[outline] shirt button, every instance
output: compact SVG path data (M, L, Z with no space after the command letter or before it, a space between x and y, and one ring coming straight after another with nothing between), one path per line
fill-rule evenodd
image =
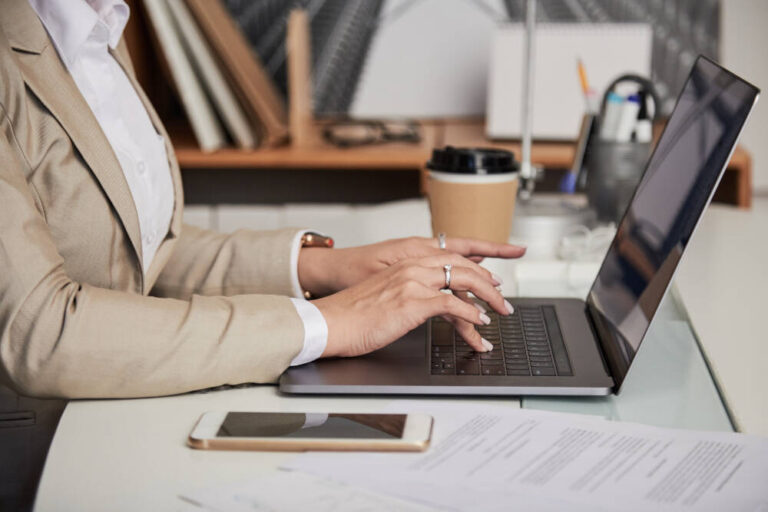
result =
M144 174L144 173L146 170L146 164L143 162L145 161L139 161L137 168L140 174Z

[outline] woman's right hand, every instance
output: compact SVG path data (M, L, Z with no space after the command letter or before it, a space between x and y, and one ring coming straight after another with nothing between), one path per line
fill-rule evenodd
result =
M487 324L490 320L481 307L475 304L466 296L469 291L504 316L512 312L512 307L495 287L501 284L494 280L492 274L475 263L457 254L446 253L417 259L403 260L359 283L338 293L313 301L323 315L328 326L328 341L322 357L350 357L370 353L391 343L434 316L442 316L452 322L461 336L478 352L487 352L493 347L479 335L473 326ZM452 264L450 288L456 295L439 291L445 286L445 265Z

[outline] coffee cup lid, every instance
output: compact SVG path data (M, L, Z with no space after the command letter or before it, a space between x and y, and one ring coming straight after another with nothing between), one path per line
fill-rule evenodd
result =
M444 148L437 148L433 150L431 160L427 163L426 167L431 170L450 173L471 174L496 174L517 172L519 167L512 152L498 149L482 148L456 148L449 145Z

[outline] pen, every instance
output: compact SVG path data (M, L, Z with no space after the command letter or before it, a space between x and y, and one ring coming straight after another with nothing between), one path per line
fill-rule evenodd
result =
M640 97L636 94L632 94L622 103L620 114L616 128L615 139L618 142L629 142L636 126L640 109Z
M580 57L577 61L578 72L583 94L585 99L586 108L588 113L595 113L597 110L597 103L595 91L589 87L589 83L585 67Z
M602 115L600 126L600 139L607 141L615 141L619 123L622 112L622 106L624 102L623 98L611 90L608 94L605 109Z
M638 92L640 107L637 117L638 117L635 128L635 141L639 143L650 143L652 140L652 122L648 113L647 102L648 93L643 89Z

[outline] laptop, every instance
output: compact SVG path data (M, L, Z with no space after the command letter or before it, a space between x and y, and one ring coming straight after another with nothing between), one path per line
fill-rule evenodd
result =
M311 394L590 395L618 393L704 209L710 202L760 90L705 57L698 57L624 215L586 300L567 298L509 298L516 311L510 316L494 316L490 325L477 328L495 347L490 353L475 353L445 320L434 318L383 349L358 358L321 360L285 371L280 380L280 390L286 393Z

